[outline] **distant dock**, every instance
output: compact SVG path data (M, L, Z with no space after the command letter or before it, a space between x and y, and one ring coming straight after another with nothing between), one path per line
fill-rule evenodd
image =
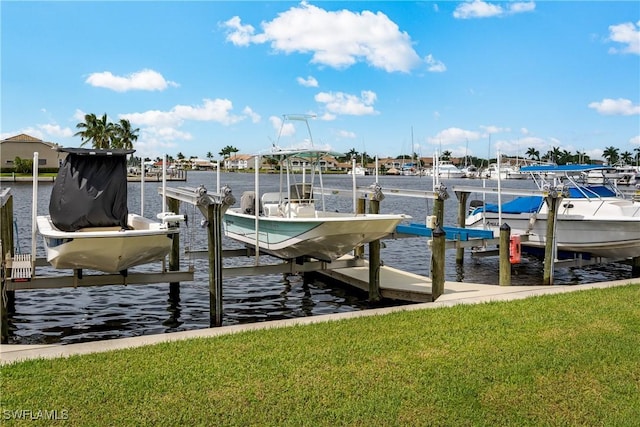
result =
M12 176L0 176L0 182L10 182L14 183L19 182L33 182L33 176L18 176L14 175ZM166 181L187 181L187 171L178 171L182 173L171 174L166 177ZM162 174L147 174L145 177L145 182L162 182ZM55 182L56 176L38 176L38 182ZM141 175L131 175L127 176L127 182L141 182Z

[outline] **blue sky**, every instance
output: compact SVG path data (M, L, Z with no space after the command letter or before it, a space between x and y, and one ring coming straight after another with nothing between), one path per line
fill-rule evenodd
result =
M80 146L76 125L86 113L107 114L112 122L125 117L140 131L136 154L153 158L163 154L205 157L208 151L216 155L228 144L247 154L266 150L277 137L281 116L288 113L315 114L311 126L315 143L343 152L353 149L382 157L416 152L424 156L448 149L455 155L495 156L495 152L522 156L530 146L544 153L554 146L600 158L604 147L613 146L631 152L640 145L640 3L636 1L445 2L287 2L283 1L229 2L75 2L1 1L1 138L24 133L66 146ZM306 138L306 131L285 129L287 140L300 142Z

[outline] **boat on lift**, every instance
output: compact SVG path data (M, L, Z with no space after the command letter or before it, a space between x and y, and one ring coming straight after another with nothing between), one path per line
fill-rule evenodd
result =
M566 165L562 166L527 166L520 169L531 174L538 187L540 195L519 196L508 202L499 204L487 204L475 207L466 218L466 228L490 229L497 233L501 224L505 223L510 226L512 234L528 235L528 240L522 242L523 247L541 248L545 246L548 213L548 207L542 194L551 191L561 191L562 199L558 205L555 235L558 250L581 253L586 253L612 259L623 259L640 256L640 202L627 198L613 185L605 184L591 185L583 179L586 173L604 168L600 166L582 165ZM486 189L486 192L492 192L496 189Z
M324 261L332 261L348 253L357 247L389 235L401 221L411 217L401 214L366 214L333 212L326 210L323 202L321 207L317 206L313 188L315 177L319 179L322 194L322 169L319 165L322 158L329 154L340 156L330 150L314 147L308 122L309 115L285 115L282 123L293 120L305 122L309 133L309 148L280 149L277 144L264 156L276 159L280 167L280 185L278 191L261 194L257 184L255 191L246 192L242 195L240 207L231 207L226 210L223 220L224 233L228 237L249 246L258 247L261 252L283 259L293 259L301 257L308 257ZM310 166L310 181L305 183L306 177L303 173L303 183L296 182L296 176L293 172L293 165L302 162ZM256 182L258 179L258 168L256 168Z
M66 159L61 166L53 187L49 207L49 215L36 217L37 229L44 240L48 262L56 269L88 269L111 273L125 273L128 268L164 259L171 249L173 236L179 234L179 223L185 218L167 211L158 215L159 222L136 214L129 213L127 205L127 179L126 156L135 150L98 150L75 148L61 148L60 151L67 153Z

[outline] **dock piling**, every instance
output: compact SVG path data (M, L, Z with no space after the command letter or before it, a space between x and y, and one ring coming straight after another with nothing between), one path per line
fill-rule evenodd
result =
M169 256L169 271L179 271L180 267L180 235L177 233L172 235L172 247ZM170 300L174 301L178 300L180 291L179 282L171 282L169 285L169 292ZM179 214L180 205L180 201L173 198L167 197L167 209L175 214Z
M467 200L470 193L463 191L454 191L457 197L459 202L458 207L458 226L461 228L465 228L466 223L465 222L466 218L467 206ZM464 248L460 247L456 249L456 265L464 265Z
M380 249L381 249L380 240L376 240L369 243L369 300L372 302L377 302L381 300L380 283L380 268L381 264ZM372 199L369 204L369 212L372 214L378 214L379 210L380 200Z
M511 286L511 274L510 251L510 234L511 228L507 223L503 223L500 227L499 261L499 284L502 286Z
M365 214L366 210L366 198L358 198L356 202L356 214ZM354 249L354 256L361 258L364 256L364 246L359 246Z
M634 257L631 264L632 266L632 270L631 272L632 278L636 278L640 277L640 257Z
M1 255L0 270L0 343L5 344L8 342L8 318L9 312L15 311L15 292L7 290L5 263L7 255L13 258L14 252L13 213L13 197L9 188L0 189L0 257Z
M552 190L544 197L548 207L547 223L544 260L543 275L543 285L552 285L553 283L554 263L556 255L555 228L557 213L557 207L561 197L556 190Z
M222 326L222 265L222 214L221 205L216 203L207 205L207 222L208 240L209 262L209 286L210 308L210 326Z
M445 271L445 255L446 233L439 223L438 223L432 233L432 246L431 269L432 293L432 300L434 301L444 293Z

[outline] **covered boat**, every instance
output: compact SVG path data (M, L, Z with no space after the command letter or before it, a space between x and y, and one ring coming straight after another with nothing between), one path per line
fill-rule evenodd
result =
M74 148L61 148L68 154L60 169L52 190L49 206L49 215L37 217L38 232L43 236L47 254L47 261L54 267L60 269L89 269L112 273L123 272L131 267L163 259L171 249L173 235L179 232L178 223L181 216L165 213L159 217L163 220L158 222L128 212L127 199L127 185L126 156L134 150L97 150Z

